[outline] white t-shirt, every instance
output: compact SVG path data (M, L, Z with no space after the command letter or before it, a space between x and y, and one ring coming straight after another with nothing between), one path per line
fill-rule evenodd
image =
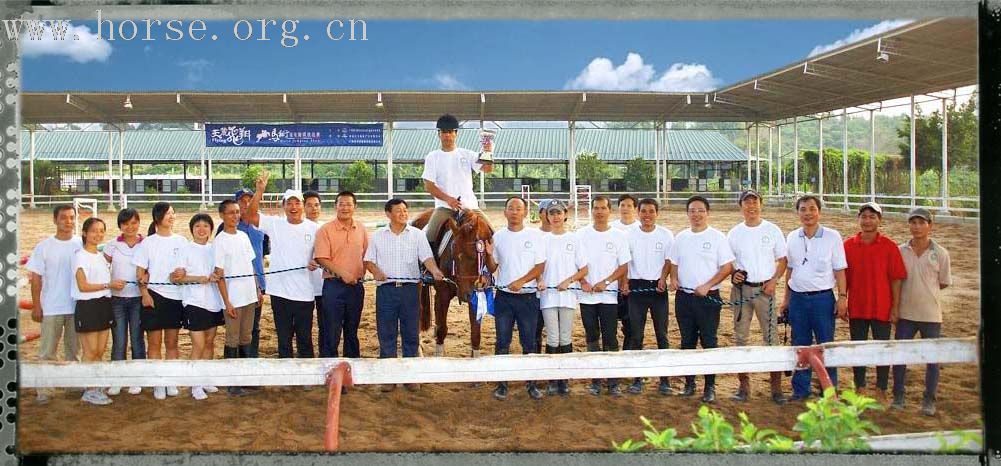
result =
M494 258L498 265L497 274L497 285L506 286L528 273L533 267L546 261L546 241L542 233L538 229L525 227L517 232L513 232L506 227L495 232L493 236ZM537 280L533 280L523 284L520 294L536 293ZM505 288L504 292L512 292Z
M111 282L111 274L110 265L107 260L101 252L91 253L82 248L74 254L73 271L74 275L71 290L71 295L74 300L79 301L89 300L111 296L110 289L106 289L92 292L82 292L79 287L75 276L77 270L83 270L87 283L92 284L106 284Z
M470 209L477 209L478 205L473 186L472 175L473 171L479 172L483 165L477 162L479 154L463 148L457 148L450 152L445 152L439 149L431 152L425 156L422 178L432 182L439 188L452 197L459 197L463 207ZM435 198L435 207L450 208L445 201Z
M285 217L262 215L260 217L260 230L271 237L271 249L269 271L278 271L307 266L312 259L316 233L319 227L316 223L304 220L297 224L290 224ZM267 287L268 294L299 302L311 302L315 298L313 273L307 269L268 274Z
M629 264L628 279L659 280L665 263L667 261L674 238L673 234L663 226L655 225L654 230L650 232L644 232L640 227L628 228L627 233L632 259Z
M758 226L749 227L743 222L733 227L727 234L728 242L736 259L734 268L748 272L747 281L757 283L764 282L772 278L776 270L775 261L786 256L787 252L785 238L778 226L763 219Z
M806 238L802 227L790 232L787 237L787 249L788 266L792 271L788 285L793 291L802 292L820 291L836 287L835 271L848 268L842 237L838 231L820 226L812 238Z
M250 275L239 278L231 278L224 280L230 302L234 308L257 302L257 285L253 274L255 273L252 261L254 260L255 254L248 236L239 229L234 235L224 231L220 232L213 241L214 267L222 268L225 276Z
M313 288L314 293L314 297L322 297L323 281L323 275L324 271L322 267L311 272L311 280ZM317 225L317 230L321 226L316 222L312 222Z
M612 228L602 232L595 230L593 224L576 231L581 245L584 249L588 268L586 279L592 286L596 285L614 272L619 266L629 263L632 259L626 234L623 230ZM598 293L588 293L580 292L578 301L582 304L617 304L618 281L613 281L606 287L606 291Z
M124 242L116 239L108 242L104 245L103 252L105 256L111 258L111 271L113 280L122 280L128 282L122 290L111 290L111 295L115 297L132 298L142 296L136 283L137 279L136 267L132 262L133 256L141 241L131 248Z
M212 282L204 284L190 284L181 286L182 296L182 305L187 306L192 306L213 312L220 312L224 307L219 293L217 284ZM183 252L182 266L188 276L210 276L214 271L214 247L210 244L202 245L191 241Z
M169 276L176 268L181 267L182 253L189 242L185 237L175 234L168 236L162 236L158 234L147 236L135 249L132 260L133 265L146 269L149 275L149 283L170 283ZM151 285L147 287L166 298L174 300L181 300L180 287L172 284L164 285Z
M678 280L681 287L692 290L707 282L717 273L721 267L735 259L726 238L723 233L709 226L701 232L693 233L689 227L678 234L671 250L670 261L678 266ZM716 284L711 290L718 290L720 284Z
M639 228L641 223L637 218L634 222L627 225L622 223L621 219L618 219L610 222L610 227L626 231L631 230L629 229Z
M575 232L566 232L561 235L550 233L543 234L546 244L547 257L542 277L546 287L554 287L575 274L582 268L587 265L587 259L582 246ZM561 291L554 289L548 289L540 292L541 308L562 307L575 308L577 304L577 292L573 290Z
M71 239L63 241L52 236L39 243L33 251L26 265L27 270L42 276L41 304L43 315L48 316L74 314L75 308L74 300L69 292L75 285L75 269L73 265L76 252L82 248L82 238L75 234Z

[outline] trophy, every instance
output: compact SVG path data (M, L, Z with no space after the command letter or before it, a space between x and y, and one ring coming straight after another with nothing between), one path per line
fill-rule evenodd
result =
M493 142L496 136L496 131L492 130L484 130L486 129L480 131L481 151L477 161L484 164L493 164L493 157L492 157L494 146ZM487 148L488 144L490 147L489 151Z

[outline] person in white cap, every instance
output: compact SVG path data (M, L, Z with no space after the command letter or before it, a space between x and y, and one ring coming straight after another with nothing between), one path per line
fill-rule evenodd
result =
M739 203L744 220L729 231L727 238L736 259L734 272L732 276L731 301L742 303L734 308L734 338L738 347L747 345L753 316L757 316L764 344L770 346L779 345L777 328L778 312L774 303L776 284L785 272L787 264L787 253L785 237L780 229L774 224L761 218L762 198L756 191L748 190L740 194ZM773 402L780 405L786 402L781 386L782 372L772 372L769 377ZM731 400L745 402L750 397L750 376L741 372L738 376L739 388Z
M268 292L269 291L278 341L278 358L289 358L293 357L292 342L294 336L296 344L296 353L299 358L314 358L312 339L314 296L312 273L319 265L312 259L318 224L304 219L304 196L299 190L286 190L282 198L283 217L266 215L259 212L259 205L267 185L268 176L266 172L256 180L256 191L250 203L247 217L250 223L275 240L272 244Z
M876 202L867 202L860 207L857 216L860 232L844 241L844 248L848 266L846 274L848 297L848 314L851 340L868 340L870 329L873 339L890 340L892 322L899 313L901 282L907 275L899 247L893 240L879 233L882 217L881 207ZM879 402L885 403L888 386L889 366L878 366L877 370L876 397ZM866 385L866 367L853 367L855 389L860 392Z
M896 329L894 338L898 340L914 339L919 331L922 338L937 338L941 336L942 314L941 290L952 284L951 263L949 252L931 238L933 219L931 212L924 208L913 208L908 215L908 224L912 238L898 246L907 271L907 277L901 284L899 312L894 318ZM925 387L921 412L930 417L936 413L935 400L939 376L938 364L928 364L925 376ZM893 409L903 409L905 402L906 365L893 366Z

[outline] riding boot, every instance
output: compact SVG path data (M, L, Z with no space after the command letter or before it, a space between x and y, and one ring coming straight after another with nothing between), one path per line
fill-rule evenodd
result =
M747 401L749 397L750 392L749 387L749 375L745 373L739 373L738 376L739 383L739 387L737 391L731 398L731 400L741 402Z
M568 379L564 379L559 381L558 393L562 396L567 396L570 392ZM572 353L572 344L562 345L558 347L561 354L568 354Z
M252 358L251 353L252 355L251 345L250 344L246 345L242 345L238 347L238 357L242 359L247 359ZM254 391L254 390L258 390L262 387L256 386L247 386L243 389Z
M773 402L778 405L784 405L788 400L783 393L782 388L782 372L770 372L770 382L772 398Z
M225 346L224 349L224 353L223 355L225 359L236 359L240 357L239 351L239 347L235 347ZM227 388L227 393L232 396L242 396L248 394L242 387L236 386L231 386Z
M546 394L550 396L556 395L559 391L560 384L558 380L550 380L547 385ZM560 354L560 346L554 346L546 345L545 350L546 354Z

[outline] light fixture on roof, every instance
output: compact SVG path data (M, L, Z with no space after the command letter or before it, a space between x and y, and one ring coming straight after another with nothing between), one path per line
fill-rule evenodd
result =
M123 105L124 108L127 109L131 110L133 107L133 105L131 101L131 96L127 95L126 99Z
M712 106L709 100L709 96L707 93L705 96L705 101L704 106L706 109L710 109Z
M891 38L880 38L877 42L877 51L876 60L883 63L889 63L891 54L899 54L899 48L898 43Z
M382 95L380 91L378 94L377 92L377 100L376 105L375 103L376 108L383 108L384 106L383 102L382 101Z
M890 58L888 53L884 52L879 52L877 55L876 60L883 63L888 63Z

